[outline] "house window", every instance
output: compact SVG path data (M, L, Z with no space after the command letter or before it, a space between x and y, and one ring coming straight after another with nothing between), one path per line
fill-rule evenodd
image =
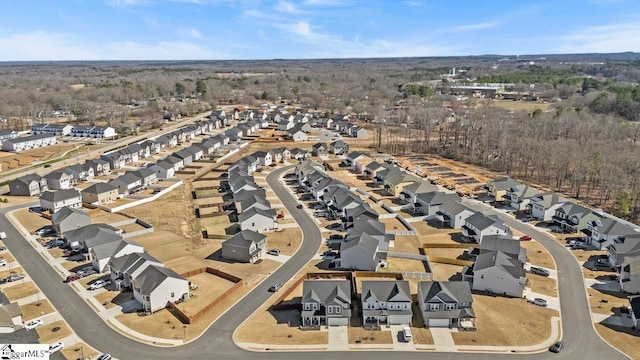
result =
M172 298L176 297L175 296L175 294L173 291L170 296Z
M333 307L331 306L330 305L327 309L327 313L330 314L334 313L333 312Z
M432 311L438 311L439 309L439 305L437 304L430 304L430 306L429 310Z
M311 310L311 308L310 304L306 303L305 305L304 303L304 310Z
M448 303L445 305L445 309L448 310L454 310L456 307L456 305L452 303Z
M484 279L484 274L481 274L480 278L483 279Z
M341 308L338 306L336 306L335 311L336 314L340 314L341 312Z

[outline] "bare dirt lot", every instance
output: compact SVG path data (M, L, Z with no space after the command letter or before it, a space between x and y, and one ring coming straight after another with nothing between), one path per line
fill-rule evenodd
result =
M22 317L24 322L26 322L46 314L53 313L55 310L48 300L43 299L41 300L26 304L20 306L22 313Z
M633 330L629 328L616 328L596 323L595 327L598 333L608 342L621 351L633 359L640 359L640 348L638 345L638 339L640 336L640 330Z
M550 320L552 316L559 316L557 311L542 307L529 304L523 299L516 299L501 297L493 297L484 295L474 294L473 308L476 315L477 332L467 332L451 333L456 345L482 345L505 346L522 346L538 344L546 340L551 334Z
M3 291L7 298L11 301L15 301L19 299L39 293L38 289L34 286L33 282L29 281L19 280L12 285L7 287L3 289Z
M13 214L17 221L21 223L30 234L44 226L51 225L51 221L43 217L36 213L29 212L28 209L22 209L14 212Z
M40 342L44 344L51 344L56 342L72 334L71 330L64 321L60 320L52 323L41 326L36 329L40 339Z
M365 344L393 344L393 340L392 336L394 336L391 331L373 330L367 330L361 327L349 327L348 332L348 340L349 344L354 344L358 343Z

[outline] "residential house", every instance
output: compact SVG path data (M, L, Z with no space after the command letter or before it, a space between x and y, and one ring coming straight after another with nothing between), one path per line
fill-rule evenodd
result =
M443 225L446 224L450 227L456 229L460 229L465 224L467 219L475 213L475 212L463 204L459 201L445 201L440 207L438 212L436 218L441 221Z
M145 157L147 157L156 154L162 151L163 151L163 147L161 143L156 141L152 139L148 139L140 143L140 144L143 148L144 149L148 149L148 153L149 155Z
M142 179L137 176L131 172L127 172L115 179L110 180L108 183L118 188L119 195L123 196L127 196L132 195L143 189Z
M301 124L297 124L291 128L287 130L287 136L295 142L307 141L308 139L308 133L303 130L302 129L303 125Z
M142 304L144 311L152 313L165 308L168 302L173 302L186 301L189 297L189 281L170 269L154 265L150 265L144 269L141 273L132 280L132 284L134 299Z
M522 211L530 209L530 200L535 197L541 194L542 192L535 188L523 184L519 184L515 186L510 188L509 188L503 196L503 200L509 203L510 207L516 210Z
M372 159L368 156L360 152L350 152L344 162L351 168L351 171L357 174L362 174L366 165L366 164L370 163Z
M625 256L622 262L617 266L618 274L617 279L621 289L623 292L633 294L640 294L640 255L631 255L629 256Z
M113 184L100 182L102 183L96 183L86 188L81 191L82 202L95 205L102 205L109 204L117 200L119 195L118 187Z
M473 300L469 283L465 281L422 281L418 283L417 297L418 303L424 322L425 327L429 328L442 327L469 327L465 323L475 323L475 314L472 308Z
M493 196L496 202L500 202L505 201L504 196L507 192L510 189L518 186L519 184L517 181L509 177L502 177L497 179L487 182L487 189L490 196Z
M109 162L103 159L93 159L95 160L90 160L85 162L83 166L85 168L89 167L93 169L94 176L100 176L105 175L110 173L110 166Z
M394 167L384 178L383 181L384 189L388 192L395 197L399 197L404 187L413 183L422 180L416 176L400 170Z
M58 235L61 235L69 231L77 229L91 224L91 216L86 212L80 209L65 206L51 216L52 225Z
M547 193L543 194L539 194L531 198L529 202L531 209L531 216L541 221L550 222L555 214L557 208L558 208L568 201L567 199L555 193Z
M310 157L311 157L311 152L309 151L297 148L294 148L289 151L290 153L290 158L294 159L298 161L302 161Z
M380 172L385 171L391 171L389 170L394 166L386 163L382 163L375 161L371 161L371 162L367 164L364 168L363 173L367 179L374 179L378 176Z
M243 230L223 242L222 245L221 254L224 259L248 263L253 263L264 256L267 250L267 240L266 236L251 230Z
M349 280L340 280L311 279L303 281L303 287L301 303L302 307L301 315L303 327L338 326L349 326L351 315L351 284Z
M294 127L295 125L296 124L292 121L288 121L287 120L283 121L279 121L277 129L280 131L287 131Z
M10 302L4 293L0 292L0 334L8 334L20 329L23 325L22 311L20 305L16 302ZM9 355L3 357L11 358L16 355L11 350ZM3 355L7 355L4 352Z
M357 138L364 139L368 138L369 134L368 130L359 126L355 125L350 128L349 128L348 132L349 136Z
M71 130L69 135L76 137L104 138L107 139L117 136L115 129L111 127L93 126L85 126L75 125Z
M149 166L149 170L150 169L155 172L158 179L167 179L175 177L175 170L174 165L170 162L166 160L161 160L156 163Z
M40 197L40 205L43 211L49 211L53 214L66 206L73 208L81 208L82 204L82 200L80 192L75 189L63 189L65 190L52 191L46 190Z
M330 144L329 148L329 152L335 155L340 155L345 154L349 152L349 145L343 141L342 140L338 140L331 143Z
M504 223L504 222L494 215L486 215L480 212L477 212L467 218L461 229L463 238L473 241L479 244L481 244L483 237L487 235L494 235L511 236L511 231Z
M416 201L414 205L414 212L426 215L430 217L435 217L441 212L441 208L445 203L450 202L460 202L461 200L460 196L454 193L446 193L438 191L433 191L431 192L421 193L416 195Z
M612 267L616 267L623 262L626 256L636 256L640 255L640 233L632 233L620 237L611 244L608 249L608 256L609 262Z
M100 273L101 273L109 269L108 264L112 259L134 253L144 253L144 247L133 241L125 239L122 240L114 241L94 246L90 248L89 252L92 263L93 269Z
M312 146L312 155L315 156L326 156L327 154L328 149L326 144L324 143L317 143Z
M11 130L0 130L0 142L5 140L14 139L19 137L19 133L17 131Z
M70 134L73 126L69 125L59 124L34 123L31 128L31 133L35 135L42 134L51 134L55 136L65 136Z
M632 320L632 328L636 330L640 328L640 296L630 296L629 299L629 304L630 304L629 308Z
M408 281L402 280L391 281L379 280L363 280L361 287L361 299L364 325L373 324L377 326L382 324L391 325L403 325L410 326L412 322L412 300Z
M89 181L93 179L95 175L93 168L89 166L85 168L84 166L78 164L67 167L63 171L71 175L73 179L78 179L74 182L83 181L81 182Z
M13 196L38 196L44 192L48 190L48 186L47 179L34 173L32 174L24 175L14 180L9 183L10 195Z
M238 214L238 220L241 230L251 230L260 233L271 231L277 228L276 217L276 213L274 209L264 210L254 207Z
M146 188L158 182L157 173L152 170L148 168L139 168L138 170L132 171L130 172L134 175L140 179L141 179L141 183L143 188Z
M340 245L340 258L335 260L337 268L367 271L376 271L379 267L386 268L389 245L389 240L384 236L376 236L363 232L350 239L346 239Z
M587 228L581 230L587 237L587 242L598 250L605 250L617 240L625 235L635 233L637 229L622 221L607 214L599 212L594 212L593 214L594 218L587 222Z
M519 260L508 255L503 252L499 251L490 251L478 255L473 267L473 290L482 291L506 296L519 298L523 297L526 281L526 272L524 268L524 264Z
M271 153L269 152L262 151L258 151L252 154L252 155L258 159L260 165L263 166L270 166L273 162L273 158Z
M589 209L580 205L578 205L572 202L567 202L556 208L554 216L552 218L554 225L558 226L563 232L574 233L587 228L587 223L596 217L594 213Z
M495 251L500 251L512 258L518 259L521 263L526 263L527 260L526 255L526 249L521 246L519 240L511 237L506 237L498 235L486 235L479 247L471 247L468 251L470 260L475 261L478 255Z
M58 170L50 173L44 176L47 181L47 186L49 190L71 189L72 185L73 176L62 170Z
M175 174L176 173L181 170L185 167L184 161L183 159L173 155L168 155L164 160L172 164L174 169Z
M106 224L99 223L97 224L92 224L73 230L68 231L63 234L65 239L72 250L83 250L88 251L93 247L106 243L115 241L122 240L121 230Z
M193 157L192 153L185 149L181 149L173 153L173 156L175 156L183 160L184 167L190 165L193 161Z
M134 278L150 265L162 267L163 263L148 254L143 252L135 252L129 254L117 257L112 257L108 264L110 276L112 283L118 290L123 291L132 287L131 283Z
M104 160L105 161L109 164L109 168L112 170L120 169L126 165L125 157L122 153L118 152L113 152L111 153L102 155L100 159Z

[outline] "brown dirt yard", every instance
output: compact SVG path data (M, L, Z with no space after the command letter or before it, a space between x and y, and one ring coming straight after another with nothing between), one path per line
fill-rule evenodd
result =
M600 314L614 315L614 308L626 307L625 308L629 306L629 301L626 293L618 292L605 293L592 288L587 288L588 299L592 312Z
M46 314L53 313L55 310L49 301L45 299L26 304L20 305L23 321L26 322Z
M527 250L527 261L535 266L539 266L552 269L556 268L554 261L549 252L539 243L535 241L520 241L521 246Z
M530 274L530 273L526 276L532 291L538 293L554 297L557 296L557 283L555 279L550 278L538 275Z
M87 359L92 359L100 354L98 352L86 344L82 342L78 342L74 344L64 344L67 346L61 351L67 360L79 359L83 357Z
M638 339L640 336L640 331L627 328L623 329L612 328L601 324L596 323L595 328L600 335L609 343L622 352L633 359L640 359L640 348L638 345Z
M451 333L456 345L481 345L504 346L522 346L539 344L547 339L551 334L550 318L559 315L557 311L538 306L527 304L525 299L517 299L501 297L494 297L478 294L473 294L473 308L476 315L477 332L467 332Z
M348 340L349 344L354 344L358 343L365 344L393 344L393 340L392 336L397 336L390 331L376 330L368 330L364 328L360 327L349 327L348 332Z
M14 217L21 223L30 234L44 226L51 225L51 221L43 217L36 213L29 212L28 209L23 209L13 212Z
M71 330L64 321L60 320L52 323L41 326L35 329L39 335L40 343L45 344L51 344L56 342L72 334Z
M33 282L29 281L23 282L25 280L20 280L14 283L17 285L12 285L7 287L3 289L3 291L7 298L11 301L15 301L19 299L39 293L39 290L35 286Z

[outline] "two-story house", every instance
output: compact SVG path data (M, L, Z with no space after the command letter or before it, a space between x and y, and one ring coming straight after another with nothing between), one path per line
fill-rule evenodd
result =
M40 197L40 205L43 210L48 210L52 212L50 213L55 213L64 207L67 206L71 208L81 208L82 204L82 199L81 195L79 191L74 189L63 189L65 190L51 191L45 191Z
M501 219L494 215L488 215L478 212L466 218L465 225L462 226L461 230L463 238L468 239L477 243L481 244L483 237L487 235L494 235L511 236L511 231L504 223Z
M303 327L338 326L347 326L350 324L351 312L351 284L349 280L317 280L304 280L303 285L302 300L301 298L302 308L301 315Z
M363 324L374 324L378 326L382 324L393 325L405 325L410 326L412 321L412 300L408 281L401 280L391 281L377 280L363 280L361 287L361 297L363 317Z
M419 307L422 313L425 327L469 327L465 322L475 324L475 314L472 308L473 299L468 281L422 281L418 283L417 299Z
M234 235L222 243L221 255L225 259L242 262L253 263L265 255L267 247L267 241L266 236L250 230L244 230Z

